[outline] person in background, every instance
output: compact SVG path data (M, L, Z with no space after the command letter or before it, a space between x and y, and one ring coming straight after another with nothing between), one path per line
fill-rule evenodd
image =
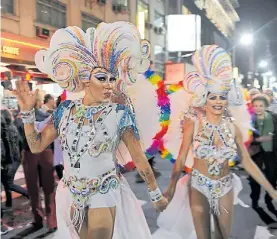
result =
M54 142L54 165L56 172L57 175L59 179L62 179L63 175L64 166L63 165L63 157L60 143L60 139L58 137ZM57 109L58 107L62 101L61 97L60 95L57 99L56 105Z
M17 129L13 122L13 116L12 116L10 111L6 109L3 110L1 110L1 114L3 117L5 124L4 128L3 126L1 130L5 133L9 148L6 152L6 158L8 153L10 154L9 158L10 157L12 161L12 165L11 169L7 172L8 174L9 175L5 175L10 179L8 181L10 190L18 193L27 198L29 198L27 191L27 190L18 185L14 184L14 181L15 175L21 163L21 156L20 152L21 144L21 139ZM6 205L8 207L12 207L12 201L9 200L12 198L7 198Z
M255 88L253 88L249 90L248 94L250 102L251 102L252 98L256 95L261 93L259 89Z
M266 95L258 94L253 97L251 101L255 114L253 120L253 126L257 131L253 133L253 140L249 147L249 151L253 160L261 170L263 169L265 176L275 189L276 187L277 173L277 115L272 114L271 112L267 112L266 109L269 105ZM254 210L259 208L258 200L259 201L261 187L251 176L249 179L251 190L250 196L252 200L252 206ZM265 202L267 206L270 211L277 215L277 212L274 207L272 203L272 199L268 193L266 193L265 198Z
M42 107L42 111L45 113L49 113L49 114L53 113L54 110L56 105L54 97L50 94L46 94L44 98L44 103Z
M9 151L9 147L8 142L6 138L6 131L2 129L5 127L6 123L4 118L2 114L1 116L1 129L2 127L1 134L1 183L2 185L3 183L6 194L6 198L10 197L10 202L11 200L11 191L7 182L7 176L10 175L6 172L8 171L7 169L12 167L11 164L11 159L7 153ZM2 207L1 208L1 235L7 234L10 231L14 229L12 228L11 228L7 226L3 223L2 219L4 215L4 211Z
M2 207L1 210L1 231L0 235L4 235L13 230L14 228L8 226L4 224L2 220L4 213Z
M45 210L48 227L50 232L56 231L57 225L56 213L55 200L55 184L53 170L53 145L49 145L46 149L41 152L37 154L33 154L30 150L26 137L24 130L24 126L21 118L17 118L17 123L18 130L20 134L23 138L23 144L22 161L26 182L31 204L34 221L32 224L33 230L40 230L43 226L43 221L44 215L41 203L40 194L40 183L43 189L45 200ZM38 97L34 111L35 111L35 122L41 122L47 119L50 115L40 110L41 102L40 97Z
M7 134L7 124L6 122L3 114L1 114L1 183L3 184L6 196L6 208L9 209L12 207L12 196L11 192L12 172L12 162L13 162L10 151L11 151L9 142Z
M268 96L269 102L269 108L268 106L267 111L269 111L275 114L277 114L277 100L275 97L274 99L274 94L272 89L266 89L265 91L264 89L264 94Z

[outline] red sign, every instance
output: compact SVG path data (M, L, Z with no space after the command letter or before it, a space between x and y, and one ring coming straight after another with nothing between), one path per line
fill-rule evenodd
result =
M183 63L166 63L165 66L165 84L174 84L179 83L179 82L184 80L185 74L185 64Z

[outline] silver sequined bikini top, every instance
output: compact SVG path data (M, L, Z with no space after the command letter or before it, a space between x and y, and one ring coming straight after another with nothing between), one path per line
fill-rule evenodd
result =
M193 141L193 148L194 156L199 159L207 160L214 159L222 163L227 160L233 159L236 155L236 146L234 138L234 126L232 122L224 118L220 125L214 125L208 122L204 116L201 122L202 122L203 127L198 133L198 129L199 119L195 124L195 135ZM214 142L214 138L217 133L222 143L220 147L213 144Z

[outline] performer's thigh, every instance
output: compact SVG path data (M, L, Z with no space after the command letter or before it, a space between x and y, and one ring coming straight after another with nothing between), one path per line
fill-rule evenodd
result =
M190 187L190 205L194 224L197 236L198 239L210 239L211 237L210 213L210 208L209 203L206 197L200 192L192 187Z
M218 239L226 239L230 236L232 229L233 203L234 199L233 190L229 191L225 196L221 197L219 201L220 209L221 212L220 215L214 216L215 224L215 238Z
M108 239L112 239L113 235L115 218L116 214L116 207L111 207L113 208L90 208L88 211L88 238L93 239L104 239L102 238Z
M81 239L87 239L88 237L88 223L87 216L85 216L84 220L81 227L81 228L79 232L79 228L75 227L75 229L80 238ZM74 214L74 210L78 210L72 207L71 206L71 211L70 215L72 220Z

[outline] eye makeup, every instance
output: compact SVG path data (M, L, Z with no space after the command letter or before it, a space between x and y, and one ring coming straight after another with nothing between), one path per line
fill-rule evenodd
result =
M94 77L102 83L104 83L108 81L109 83L113 83L116 82L116 78L114 76L110 76L110 78L107 73L102 72L98 72L94 74Z
M227 96L223 95L218 96L214 95L210 95L209 94L208 99L213 101L217 100L217 97L219 97L219 99L225 101L223 100L227 100Z

